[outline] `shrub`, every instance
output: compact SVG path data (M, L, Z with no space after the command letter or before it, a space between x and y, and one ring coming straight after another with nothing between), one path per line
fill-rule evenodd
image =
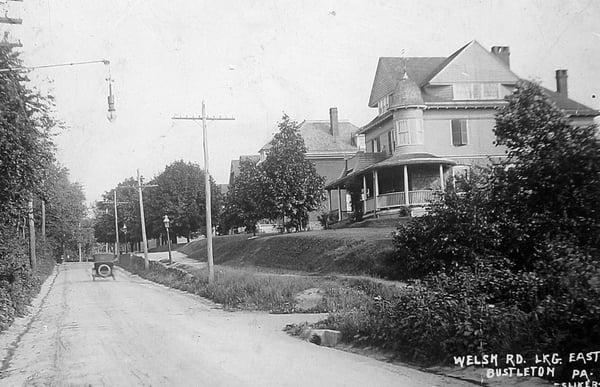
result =
M12 300L9 292L5 289L6 283L0 283L0 332L8 329L14 320L15 316L15 311Z
M54 259L46 253L38 256L38 266L35 272L30 269L25 243L14 231L6 227L0 227L0 240L4 241L0 249L0 331L7 329L12 323L15 317L23 316L27 311L27 307L30 303L32 298L39 292L42 282L48 277L54 266Z

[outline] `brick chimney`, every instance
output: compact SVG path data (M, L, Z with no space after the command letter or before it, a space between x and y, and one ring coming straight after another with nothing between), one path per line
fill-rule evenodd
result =
M565 69L558 69L560 70L556 70L556 92L568 98L567 70Z
M339 128L338 115L338 111L336 107L332 107L329 111L330 117L330 133L336 140L338 136L339 138Z
M510 50L508 46L493 46L491 49L491 53L495 55L506 64L506 66L510 68Z

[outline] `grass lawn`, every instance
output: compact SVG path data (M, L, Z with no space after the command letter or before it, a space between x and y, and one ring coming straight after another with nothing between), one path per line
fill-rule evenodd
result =
M248 234L242 234L214 237L213 246L215 263L235 267L244 267L253 266L314 273L376 274L376 259L392 250L392 228L352 228L281 234L260 234L253 238ZM191 243L177 250L189 256L202 261L206 261L206 239Z
M402 286L364 277L324 276L315 276L296 274L276 274L253 270L217 265L215 269L215 283L208 285L208 272L206 268L193 268L180 265L176 268L172 268L158 262L151 261L150 271L144 271L143 258L122 256L120 265L129 271L156 282L203 296L223 305L227 309L265 310L274 313L310 312L335 312L359 307L374 298L392 294L402 291ZM312 295L312 303L306 303L302 293L307 292Z

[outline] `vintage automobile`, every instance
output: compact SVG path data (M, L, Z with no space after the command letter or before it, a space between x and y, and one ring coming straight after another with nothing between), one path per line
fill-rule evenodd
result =
M92 278L95 282L96 277L105 278L111 276L115 281L114 270L114 266L115 258L113 254L105 254L99 253L93 255L93 259L94 265L92 269Z

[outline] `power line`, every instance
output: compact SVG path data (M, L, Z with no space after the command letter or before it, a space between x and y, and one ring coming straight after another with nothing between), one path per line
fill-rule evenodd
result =
M33 66L27 66L7 68L0 69L0 73L8 72L15 71L13 72L29 71L35 69L46 68L61 67L90 64L101 63L106 65L110 65L110 61L105 59L88 61L77 62L73 62L54 64L43 65Z

